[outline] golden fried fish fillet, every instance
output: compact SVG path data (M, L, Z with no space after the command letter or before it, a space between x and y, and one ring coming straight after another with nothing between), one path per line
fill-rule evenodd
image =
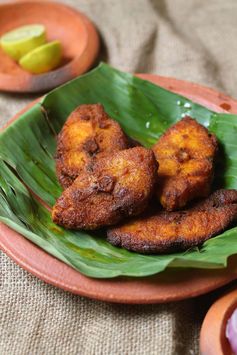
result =
M217 150L217 141L214 135L209 133L207 129L190 117L187 116L169 128L160 138L153 148L156 158L159 163L159 172L158 170L159 183L157 189L157 195L162 205L166 210L171 211L177 210L183 208L190 201L196 198L205 197L209 195L214 169L214 160Z
M71 113L58 136L56 156L56 170L59 181L63 188L70 186L75 179L84 169L89 168L94 161L106 155L129 147L129 143L119 124L110 118L104 110L103 106L99 104L94 104L92 105L81 105Z
M112 244L116 246L120 246L126 249L142 253L155 253L159 254L166 253L170 253L187 249L201 244L208 239L224 231L232 222L237 220L237 191L230 190L224 191L223 190L214 194L209 198L197 204L197 206L190 210L174 212L159 212L155 214L134 219L120 226L108 229L107 240Z
M157 177L157 164L153 151L142 147L137 147L117 152L110 156L98 160L93 167L91 173L85 172L80 175L74 182L74 183L65 190L57 201L52 212L52 217L54 222L67 228L76 229L96 229L108 225L112 225L119 222L124 217L137 215L145 210L152 195Z

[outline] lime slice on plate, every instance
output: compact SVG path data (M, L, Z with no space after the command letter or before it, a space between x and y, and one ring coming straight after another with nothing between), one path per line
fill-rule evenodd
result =
M40 46L46 42L46 33L44 25L33 24L35 25L29 25L18 28L4 34L0 39L0 43L4 51L12 58L17 61L23 56L37 47Z
M26 70L34 74L39 74L47 72L57 67L60 63L62 55L62 50L61 45L59 41L54 41L43 45L37 48L30 52L20 59L19 64Z

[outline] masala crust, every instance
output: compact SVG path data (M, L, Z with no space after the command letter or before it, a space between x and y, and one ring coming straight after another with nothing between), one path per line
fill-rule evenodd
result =
M91 105L81 105L72 112L67 120L57 138L56 163L56 171L58 179L63 188L66 188L71 185L76 178L85 170L90 170L95 161L105 156L120 150L127 149L130 145L129 141L119 124L108 116L101 104L93 104Z
M219 189L214 192L207 198L197 202L192 205L191 210L200 211L215 207L220 207L233 204L237 204L237 190L231 189Z
M109 229L107 233L107 239L111 244L125 248L132 251L143 253L153 253L160 254L176 252L188 249L199 245L210 238L222 232L235 221L237 220L237 190L220 190L211 195L210 197L189 210L173 212L164 212L152 213L143 217L139 217L121 225Z
M159 176L159 183L157 186L157 197L166 211L173 211L181 209L187 205L191 201L197 198L205 197L209 195L214 173L214 162L218 146L217 141L214 135L208 132L206 128L190 117L187 116L172 126L164 133L153 147L154 152L159 165L158 178Z
M95 163L90 173L84 172L65 190L57 201L52 212L52 217L54 222L67 228L76 229L96 229L104 226L116 224L126 217L137 215L145 210L152 195L157 178L157 164L153 151L142 147L137 147L117 152L112 155L102 158Z

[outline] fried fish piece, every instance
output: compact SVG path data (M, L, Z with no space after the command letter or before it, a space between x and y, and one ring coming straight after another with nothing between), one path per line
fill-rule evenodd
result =
M56 158L56 171L59 181L63 188L68 188L76 178L85 169L89 168L94 161L114 152L128 148L129 144L128 140L118 123L109 117L101 104L93 104L91 105L81 105L72 112L67 120L58 136L57 143Z
M137 215L145 210L152 195L157 177L157 164L153 151L142 147L137 147L117 152L113 155L102 158L96 162L90 174L85 172L80 175L74 182L74 183L65 190L57 201L52 212L52 217L54 222L67 228L76 229L96 229L108 225L112 225L118 223L124 217Z
M199 203L192 209L184 211L172 212L162 212L134 219L120 226L109 229L107 235L107 240L112 244L116 246L120 246L126 249L142 253L155 253L159 254L180 251L199 245L210 238L222 232L233 222L237 220L237 190L220 190L215 193L204 201Z
M173 211L185 207L188 202L197 198L208 196L213 178L214 166L214 161L218 146L217 141L214 135L209 133L207 129L190 117L187 116L181 120L167 130L153 147L154 152L159 165L158 178L159 176L159 183L157 189L157 195L163 207L168 211Z

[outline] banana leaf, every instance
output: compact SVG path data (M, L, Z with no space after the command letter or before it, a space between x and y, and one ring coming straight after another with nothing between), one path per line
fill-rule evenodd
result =
M71 231L63 229L52 222L49 210L42 205L37 196L50 207L62 192L55 174L54 154L56 147L56 137L70 112L82 103L102 103L109 115L119 122L127 134L149 148L168 127L187 114L195 118L217 136L220 144L220 152L217 164L215 186L226 188L237 188L237 115L216 113L186 98L168 91L149 82L120 71L102 63L92 71L52 91L0 134L0 220L49 253L87 276L98 278L110 278L123 275L137 277L152 275L161 272L167 268L195 268L214 269L227 267L228 256L237 253L237 228L233 228L220 235L205 242L201 247L178 253L166 255L143 255L114 247L105 240L106 231L102 230L98 232Z

